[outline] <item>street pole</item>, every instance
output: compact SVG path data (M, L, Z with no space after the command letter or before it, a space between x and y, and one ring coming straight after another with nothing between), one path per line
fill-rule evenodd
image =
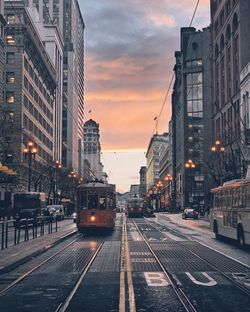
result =
M32 155L30 152L28 155L28 192L30 192L31 188L31 167Z

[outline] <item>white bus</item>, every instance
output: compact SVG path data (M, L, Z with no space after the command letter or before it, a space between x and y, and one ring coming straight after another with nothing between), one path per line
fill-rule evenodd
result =
M216 240L222 236L237 240L239 245L242 247L246 244L250 244L250 179L243 179L241 180L234 180L224 183L223 186L218 187L211 190L212 194L212 208L210 212L210 216L211 228L215 234Z

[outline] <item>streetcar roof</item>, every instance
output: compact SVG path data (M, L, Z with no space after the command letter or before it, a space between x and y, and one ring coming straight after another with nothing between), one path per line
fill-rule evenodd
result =
M109 189L113 189L114 191L114 189L112 185L99 182L87 182L89 183L82 184L77 187L78 188L98 188Z
M229 189L236 188L244 186L250 185L250 179L236 179L238 180L233 180L225 182L223 185L224 186L221 186L211 189L211 192L214 193Z

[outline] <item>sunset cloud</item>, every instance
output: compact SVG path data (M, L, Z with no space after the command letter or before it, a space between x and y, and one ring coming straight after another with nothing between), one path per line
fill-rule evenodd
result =
M155 15L153 14L149 14L148 13L147 18L151 21L158 27L166 26L167 27L176 27L176 25L177 25L174 17L173 16L169 16L164 14L159 14Z
M100 123L101 129L102 149L115 148L146 148L150 139L155 125L153 118L159 113L170 81L173 73L174 59L174 52L179 49L179 39L180 27L188 26L197 0L183 0L179 1L165 0L158 1L140 0L126 0L122 1L112 0L84 0L80 2L86 27L85 38L85 53L86 57L85 64L85 102L86 110L92 109L92 117ZM159 131L168 131L168 124L171 114L171 91L159 123ZM199 7L204 27L208 25L208 14L209 10L208 1L204 0Z

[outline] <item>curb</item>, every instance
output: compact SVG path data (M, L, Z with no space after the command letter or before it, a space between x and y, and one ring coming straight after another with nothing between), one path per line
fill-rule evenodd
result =
M8 273L15 269L19 266L24 264L34 258L40 255L50 249L54 247L62 242L66 239L72 236L77 233L77 230L74 230L74 231L62 237L58 240L51 244L42 248L43 249L38 250L35 252L9 265L0 269L0 275Z

